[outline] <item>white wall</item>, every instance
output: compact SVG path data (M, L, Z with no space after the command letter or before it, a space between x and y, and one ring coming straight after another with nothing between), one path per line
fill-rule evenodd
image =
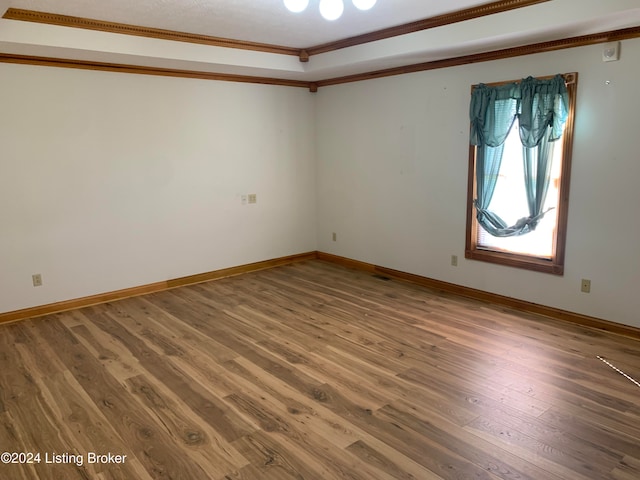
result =
M640 327L640 210L640 160L637 155L640 63L640 39L623 41L621 61L603 64L600 45L322 88L317 95L318 217L318 250L449 282L630 325ZM468 105L471 84L579 71L578 93L565 270L564 276L556 276L464 259L468 155ZM591 294L580 293L580 278L592 279ZM458 255L459 267L450 266L450 255ZM331 240L332 231L337 233L337 243Z
M0 64L0 313L308 251L316 250L314 96L304 89L16 65ZM258 204L242 206L240 194L257 193ZM32 273L42 273L44 285L35 289L30 281Z
M640 327L640 256L637 245L640 234L640 164L637 153L640 63L640 39L623 41L621 62L601 63L601 45L323 88L312 96L305 89L0 64L0 313L316 249L445 281ZM471 84L572 71L580 72L565 271L560 277L464 259L469 91ZM241 205L240 194L258 193L258 205ZM579 292L580 278L592 279L592 294ZM33 273L43 274L44 286L31 287ZM451 254L459 255L459 267L449 265Z

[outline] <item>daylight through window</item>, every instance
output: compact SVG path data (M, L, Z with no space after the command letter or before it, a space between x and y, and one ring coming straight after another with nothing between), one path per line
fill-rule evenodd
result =
M568 195L575 102L576 73L560 76L476 86L485 89L472 97L471 108L472 127L469 165L467 223L466 258L481 260L556 274L563 274L568 202Z

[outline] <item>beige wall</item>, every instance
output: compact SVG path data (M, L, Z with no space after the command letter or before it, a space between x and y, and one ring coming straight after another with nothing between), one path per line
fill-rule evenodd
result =
M640 232L640 189L636 187L640 172L636 143L640 69L640 40L623 41L621 61L603 64L600 45L324 88L314 95L303 89L0 64L0 206L0 313L317 249L429 277L640 327L640 258L636 247ZM471 84L572 71L580 73L570 203L565 275L561 277L464 260L469 90ZM241 194L258 193L258 205L241 205ZM580 278L592 279L592 294L579 292ZM31 287L33 273L43 274L44 286ZM448 264L452 254L459 255L459 267Z
M308 251L316 250L315 215L314 96L304 89L27 66L0 64L0 313ZM241 194L257 193L257 205L241 205ZM34 289L30 278L33 273L42 273L44 285Z
M318 185L318 250L553 307L640 327L640 255L637 247L640 236L640 161L637 148L640 64L640 39L623 41L621 61L603 64L600 45L323 88L318 92L317 127ZM578 71L579 78L565 273L560 277L464 259L467 185L469 91L472 84L562 73ZM580 293L580 278L592 279L591 294ZM459 255L459 267L450 266L450 255ZM337 233L338 242L331 241L332 231Z

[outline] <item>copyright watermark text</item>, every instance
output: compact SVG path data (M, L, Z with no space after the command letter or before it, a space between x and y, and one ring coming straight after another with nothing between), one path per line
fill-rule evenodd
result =
M114 454L110 452L104 453L88 452L85 454L47 452L43 453L37 452L3 452L0 456L0 461L4 464L73 464L80 467L86 464L125 464L128 455Z

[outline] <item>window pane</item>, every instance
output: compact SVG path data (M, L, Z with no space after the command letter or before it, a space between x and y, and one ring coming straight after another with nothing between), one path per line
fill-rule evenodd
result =
M496 238L487 233L478 223L475 202L477 198L476 160L477 148L471 144L469 148L469 166L467 184L467 218L465 258L558 275L563 275L564 271L565 245L567 230L568 200L572 152L573 132L578 74L574 72L563 74L568 95L568 116L561 139L553 144L551 176L550 183L543 211L552 208L539 222L535 230L519 237ZM500 216L508 226L514 225L519 219L529 216L524 177L522 152L517 125L514 125L507 142L499 176L489 210ZM511 80L505 82L493 83L488 86L499 86L517 81ZM550 76L539 78L545 81L554 78Z
M481 249L497 250L534 256L542 258L552 258L554 241L557 226L558 194L562 155L562 139L553 144L553 159L551 180L543 211L553 208L539 221L535 231L521 236L507 237L494 237L488 233L478 223L477 240L477 247ZM497 214L509 225L515 224L518 219L529 215L524 184L524 176L521 144L516 123L512 129L505 143L505 149L495 192L488 210Z

